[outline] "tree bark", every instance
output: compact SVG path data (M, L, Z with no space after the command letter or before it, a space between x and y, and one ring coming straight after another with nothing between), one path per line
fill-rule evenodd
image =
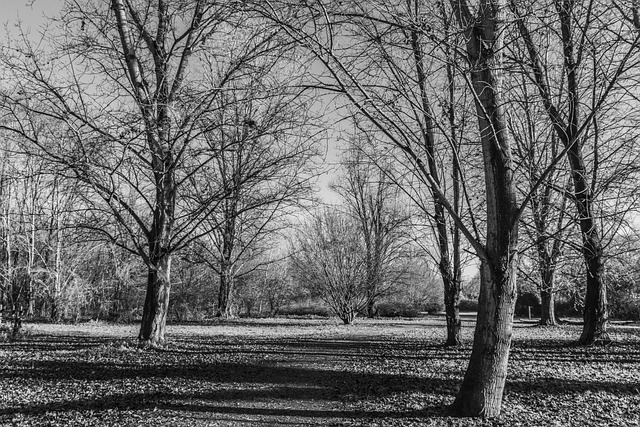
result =
M233 285L234 281L232 276L227 269L224 265L219 277L220 281L220 286L218 296L218 306L216 316L227 319L233 317L233 313L231 309L231 297L233 290Z
M514 262L503 258L501 265L493 267L486 262L481 262L481 285L478 316L473 348L469 364L460 390L451 408L453 414L461 416L473 416L494 417L499 416L506 377L512 330L512 322L515 303L515 283L516 275L513 266ZM495 298L496 294L505 298Z
M541 290L540 288L541 304L541 314L540 325L551 326L555 326L558 324L555 312L555 295L553 289L553 283L548 283L550 284L543 283Z
M539 287L541 302L541 317L539 325L554 326L558 324L555 312L555 291L554 286L555 264L559 255L560 249L560 237L557 236L550 251L545 236L546 219L540 216L536 206L534 204L534 215L536 219L537 238L536 243L538 255L539 271L541 283Z
M461 328L462 324L459 311L460 294L461 284L460 280L456 280L453 278L447 278L444 283L445 300L444 298L447 329L447 335L445 343L445 346L456 346L461 345Z
M165 343L166 321L169 304L170 282L170 270L171 258L169 254L149 265L146 295L143 311L143 315L138 339L141 347L150 348L156 348L163 347Z
M473 16L466 1L452 0L451 4L467 37L466 48L471 69L470 75L474 93L484 164L487 210L487 233L486 244L480 254L481 262L481 284L478 315L471 358L460 390L450 409L455 416L469 416L498 417L500 411L506 376L516 295L517 240L518 234L517 207L510 142L507 130L501 95L501 80L505 1L483 0L479 3L477 16Z
M584 319L583 329L578 342L583 345L591 345L598 342L608 343L610 340L607 329L607 319L608 321L606 287L602 281L603 270L602 257L602 248L597 234L597 230L584 230L588 225L582 225L593 222L593 219L581 218L581 229L583 233L583 254L585 258L587 269L587 286L584 307L583 319Z
M571 23L573 18L570 4L566 2L562 5L557 1L556 6L560 17L563 45L564 61L567 74L569 101L569 123L563 135L558 135L566 147L570 146L568 157L571 168L575 192L575 199L582 236L582 250L585 261L587 289L585 298L584 319L583 330L578 342L584 345L589 345L599 341L609 341L607 330L607 307L606 288L603 282L603 250L599 231L593 215L593 193L588 181L586 168L582 151L582 142L579 138L578 130L580 101L578 84L577 65L574 58Z
M225 220L222 232L222 243L220 263L220 284L218 296L218 307L216 317L229 318L234 317L231 308L232 295L234 283L233 258L233 254L236 242L236 224L238 212L239 184L238 174L234 174L233 181L234 186L232 199L225 202Z
M603 249L598 228L594 220L591 188L587 181L587 174L582 152L582 145L580 141L575 141L568 153L569 162L571 166L575 198L582 238L582 251L586 267L586 292L583 316L584 320L583 329L578 342L583 345L591 345L598 341L606 342L610 340L607 330L607 304L606 287L603 281ZM561 138L565 145L570 144L573 139Z

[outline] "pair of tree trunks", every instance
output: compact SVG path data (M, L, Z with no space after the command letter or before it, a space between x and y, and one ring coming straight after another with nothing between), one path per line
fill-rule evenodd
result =
M576 23L575 7L577 2L556 0L554 3L558 18L560 43L562 48L563 74L566 79L566 98L561 101L566 104L566 114L560 114L559 108L553 103L552 95L539 53L523 16L518 16L516 22L529 56L529 63L533 77L546 111L558 138L564 146L571 170L578 221L582 237L582 250L586 268L586 295L584 305L584 321L583 330L578 342L584 345L610 341L607 331L607 308L606 287L603 281L603 250L600 232L594 219L593 188L589 181L583 152L584 140L583 133L587 124L597 121L596 114L600 106L621 74L628 57L624 57L618 68L602 92L600 100L592 105L592 110L587 117L581 117L581 107L586 104L581 96L580 78L580 69L586 44L574 41L574 26L578 28L580 34L586 35L591 20L593 1L587 6L587 23ZM517 3L511 0L511 9L518 14ZM635 41L630 48L636 50Z

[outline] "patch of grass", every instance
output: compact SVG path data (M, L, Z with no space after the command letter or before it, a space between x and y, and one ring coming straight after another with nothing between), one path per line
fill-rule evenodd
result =
M445 323L440 317L407 321L360 320L356 325L340 326L337 320L252 319L211 325L177 325L168 327L169 346L162 351L146 351L136 348L135 328L124 325L31 325L32 333L20 341L0 344L0 425L80 425L273 426L282 425L403 426L636 425L638 420L640 401L640 329L639 325L612 325L611 330L615 343L605 347L578 347L573 344L581 329L576 324L544 329L525 322L514 324L514 339L502 416L496 420L448 418L445 406L451 403L462 379L471 348L473 325L468 321L463 328L464 345L459 348L442 347Z

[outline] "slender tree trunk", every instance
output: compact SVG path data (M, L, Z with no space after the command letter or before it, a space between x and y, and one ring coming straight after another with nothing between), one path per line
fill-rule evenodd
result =
M445 345L451 346L460 345L460 335L461 321L458 308L460 289L460 282L454 281L454 272L451 264L449 246L449 237L448 233L445 208L437 195L441 183L439 175L438 166L435 156L435 127L432 116L431 107L426 89L427 75L424 64L424 57L418 32L414 30L411 33L413 54L416 66L416 73L421 99L423 126L422 131L425 148L427 152L427 161L430 173L433 179L432 195L434 206L434 219L438 242L439 254L439 269L444 285L444 297L447 326L447 334Z
M379 242L380 238L378 231L376 231L376 244L374 250L367 262L368 289L367 290L368 295L366 309L367 318L374 318L377 312L375 308L381 285L381 274L380 270L381 262L379 254L382 252L381 245L377 243Z
M152 262L150 267L149 265L146 295L143 311L143 315L139 335L139 344L144 347L156 348L164 346L165 342L166 322L169 305L170 283L170 275L171 255L166 255Z
M539 220L537 224L538 237L536 242L538 254L539 271L541 282L539 289L541 301L541 317L539 325L554 326L558 324L555 312L555 291L554 287L555 263L557 258L557 254L550 254L547 245L547 240L544 235L543 220ZM558 241L555 240L553 252L557 252ZM538 212L534 208L534 215Z
M153 223L149 237L148 274L147 289L139 337L139 344L144 347L163 347L165 342L166 323L169 305L170 284L171 250L171 240L175 218L176 193L175 172L172 168L173 158L169 152L162 150L161 144L154 144L163 155L156 155L154 159L154 173L156 188L156 207L154 211ZM159 140L166 140L161 134Z
M517 207L510 142L507 130L501 95L502 50L506 4L504 0L482 0L478 6L478 16L472 14L467 1L451 0L456 16L467 37L466 49L471 67L470 75L475 97L484 165L487 211L487 237L486 244L481 252L481 284L478 315L471 358L460 390L451 408L453 414L459 416L497 417L500 413L502 399L506 377L516 293L517 242L518 234Z
M367 317L370 318L375 318L376 314L375 306L375 302L373 298L369 298L368 302L367 303Z

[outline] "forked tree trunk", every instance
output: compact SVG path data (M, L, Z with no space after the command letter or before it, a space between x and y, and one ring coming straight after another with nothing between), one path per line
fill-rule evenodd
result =
M460 390L450 409L454 416L495 417L499 416L506 377L516 293L515 283L517 262L518 212L513 174L514 167L501 96L501 79L504 24L506 4L504 0L483 0L479 2L477 15L472 13L467 1L451 0L451 4L467 38L466 49L471 69L470 76L473 87L483 156L487 207L487 231L486 245L478 250L481 261L481 284L478 315L471 358Z
M568 154L575 190L575 201L578 213L580 228L582 236L582 251L586 267L586 292L583 317L584 321L583 330L578 342L584 345L590 345L596 342L606 342L610 340L607 330L607 306L606 287L603 281L603 250L597 225L594 220L592 194L591 190L586 178L587 174L580 143L578 141L573 144ZM565 144L569 144L569 140Z
M143 311L143 315L139 335L139 345L146 348L158 348L164 346L165 342L166 322L169 304L170 284L170 269L171 259L170 255L166 255L149 267L146 295Z
M367 317L371 319L376 317L377 312L375 308L375 299L370 297L368 300L366 310Z
M167 173L156 173L156 202L157 206L154 213L153 226L149 238L148 273L147 287L139 338L139 346L155 348L164 346L166 325L169 304L171 255L170 245L175 213L175 205L176 189L174 171ZM171 156L167 155L164 161L170 164L172 160ZM165 163L165 170L171 170ZM162 166L156 165L159 169Z
M349 325L353 323L355 320L357 313L358 312L354 309L345 309L345 310L340 313L339 312L339 317L343 322L345 325Z

